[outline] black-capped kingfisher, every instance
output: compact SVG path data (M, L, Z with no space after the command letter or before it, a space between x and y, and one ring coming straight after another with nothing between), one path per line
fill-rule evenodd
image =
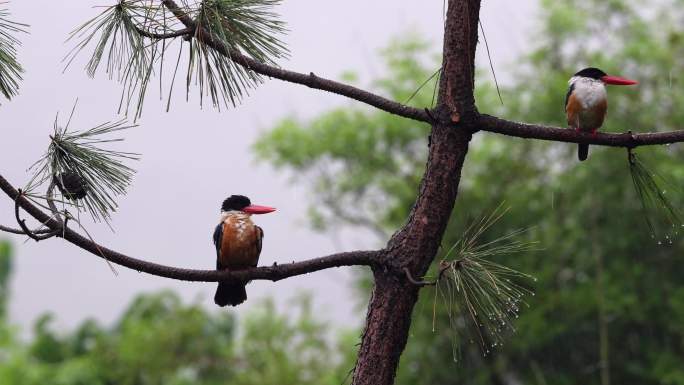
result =
M568 125L577 131L590 132L593 134L602 126L607 110L607 96L605 84L618 85L633 85L639 83L636 81L616 76L610 76L598 68L589 67L581 70L573 75L569 81L569 87L565 101L565 108ZM588 157L589 144L578 144L578 157L581 162Z
M273 207L252 205L248 197L240 195L231 195L222 203L220 223L216 227L213 235L213 239L217 253L217 259L216 266L217 270L239 270L257 266L262 246L262 241L264 234L262 229L253 223L251 219L251 214L264 214L276 211ZM242 303L247 299L245 283L231 283L219 282L214 299L215 303L222 307L228 305L235 306Z

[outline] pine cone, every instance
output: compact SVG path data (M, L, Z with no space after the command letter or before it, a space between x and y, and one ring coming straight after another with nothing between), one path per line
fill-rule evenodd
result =
M88 186L85 180L80 175L74 172L68 171L54 176L54 182L64 197L71 200L83 199L87 194L88 190Z

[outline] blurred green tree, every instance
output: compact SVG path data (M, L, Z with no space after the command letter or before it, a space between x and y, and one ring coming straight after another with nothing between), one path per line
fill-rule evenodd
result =
M11 271L12 267L11 262L11 244L7 241L0 240L0 325L6 321L7 313L7 305L9 298L9 279L11 275Z
M11 329L8 324L8 318L9 286L9 282L12 268L11 251L11 245L8 241L0 240L0 355L4 354L4 352L12 343L13 334Z
M445 311L439 304L433 332L433 293L425 290L415 314L408 345L402 357L397 384L508 384L519 383L542 384L684 384L684 287L684 266L678 258L684 250L681 238L673 241L654 239L646 225L640 203L634 191L626 157L615 153L625 149L592 148L589 162L577 163L574 145L507 139L483 134L474 140L464 169L461 192L442 246L455 244L468 224L503 201L511 211L483 236L491 240L514 229L530 227L527 236L542 243L544 251L524 253L498 262L535 275L537 296L528 301L531 308L524 309L508 344L483 357L482 347L457 340L463 365L451 363L454 338ZM592 65L611 73L626 73L640 81L638 90L609 90L610 107L603 131L649 131L681 128L684 112L676 107L684 103L681 75L684 71L683 18L680 1L638 5L625 0L592 0L559 2L542 0L535 49L511 73L512 85L502 89L505 105L499 105L493 85L479 80L476 98L480 111L520 120L565 126L563 104L568 77L581 68ZM367 108L344 106L307 121L287 117L254 145L258 157L278 168L292 171L293 178L308 182L317 199L310 212L312 225L320 230L339 225L364 225L382 237L404 221L414 201L424 165L429 127ZM394 100L406 100L440 65L429 59L429 45L416 38L401 37L382 53L388 69L373 85ZM680 187L684 181L682 149L665 147L639 149L652 167ZM421 107L432 106L434 80L423 87L410 104ZM681 207L681 194L672 199Z
M262 303L238 325L233 314L224 311L209 312L197 304L184 305L176 293L169 291L138 296L112 327L105 327L92 320L84 320L73 332L57 332L51 325L54 316L47 313L36 320L30 342L21 342L17 336L18 329L0 323L3 337L0 341L0 377L2 384L25 385L41 384L72 385L135 385L236 384L309 385L319 384L340 385L352 367L355 357L353 353L355 335L344 333L333 339L328 325L315 318L308 295L293 299L293 312L287 315L279 314L270 300ZM10 265L9 245L5 243L0 247L0 260L4 261L3 268ZM10 275L8 268L1 271L6 282Z

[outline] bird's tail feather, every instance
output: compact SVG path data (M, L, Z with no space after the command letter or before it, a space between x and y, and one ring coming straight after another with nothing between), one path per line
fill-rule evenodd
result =
M222 307L228 305L235 306L240 304L244 302L247 298L245 284L239 283L236 284L230 283L219 282L217 290L215 295L214 300L217 305Z
M583 161L587 159L589 150L589 145L587 144L578 144L578 157L580 161Z

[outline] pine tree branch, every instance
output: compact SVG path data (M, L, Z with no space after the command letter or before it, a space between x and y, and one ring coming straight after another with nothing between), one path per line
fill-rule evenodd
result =
M589 133L578 133L571 129L549 126L529 124L510 121L493 116L482 114L479 118L477 124L480 130L511 136L529 139L537 139L561 142L590 144L617 147L633 148L646 145L657 145L684 142L684 130L665 132L639 133L635 134L630 132L624 133L603 133L599 132L594 135Z
M242 282L252 280L267 280L276 281L290 277L335 267L362 265L368 266L372 264L381 251L356 251L339 253L303 261L285 264L259 267L239 271L195 270L162 265L131 257L100 245L68 228L63 228L59 222L35 206L10 184L5 178L0 175L0 189L5 193L30 215L48 228L50 234L58 232L67 241L95 255L125 267L150 274L178 280L213 282L219 281L236 282ZM21 233L27 233L24 229Z
M305 85L311 88L318 89L341 95L370 105L396 115L427 123L434 123L433 115L426 110L412 107L393 101L359 88L317 76L313 73L305 74L287 70L261 63L225 46L222 42L205 29L200 27L203 43L229 57L236 63L263 75L289 82ZM586 133L580 133L564 128L513 122L493 116L482 114L478 120L478 129L485 131L523 138L548 140L573 143L582 143L618 147L634 147L646 145L655 145L680 142L684 141L684 131L663 132L634 134L630 133L598 133L594 135ZM164 4L174 16L186 26L188 30L193 30L198 27L194 20L173 0L162 0ZM456 129L458 124L452 124Z
M415 120L425 122L431 122L429 115L422 109L412 107L396 102L362 89L346 84L317 76L312 72L308 74L300 73L283 69L262 63L227 47L222 41L211 33L207 29L200 26L173 0L163 0L162 2L173 15L189 29L193 30L198 29L194 36L200 36L203 43L220 53L228 57L237 64L262 75L293 83L301 84L313 88L341 95L370 105L390 113Z

